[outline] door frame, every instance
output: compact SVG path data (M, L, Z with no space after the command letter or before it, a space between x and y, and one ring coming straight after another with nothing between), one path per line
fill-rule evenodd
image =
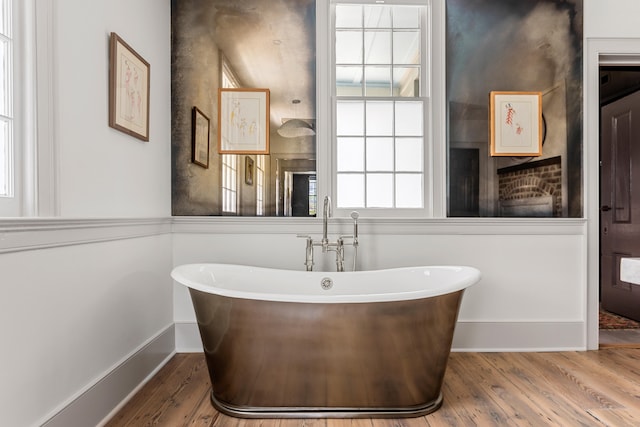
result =
M585 191L584 196L585 217L587 221L587 243L586 266L587 281L586 306L586 341L588 350L597 350L599 346L599 324L598 315L599 311L600 267L600 180L599 153L600 143L599 66L604 65L629 65L640 66L640 39L591 38L586 40L584 96L585 115L583 124L584 138L584 168L583 179Z

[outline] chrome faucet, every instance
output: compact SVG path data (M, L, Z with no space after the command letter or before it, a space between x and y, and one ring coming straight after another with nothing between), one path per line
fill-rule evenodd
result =
M328 221L332 214L332 207L330 197L325 195L323 207L323 222L322 237L319 243L314 242L312 237L308 235L298 235L297 237L306 239L306 250L305 265L307 271L313 271L314 257L313 250L314 246L321 246L323 254L333 250L336 254L336 269L340 272L344 271L344 239L352 239L352 246L354 247L353 258L353 270L356 271L356 266L357 248L359 244L358 239L358 227L357 220L359 216L358 212L352 212L351 217L354 222L353 235L346 236L342 235L337 238L336 242L330 242L328 235Z
M332 216L332 207L331 200L329 196L325 196L323 206L323 234L321 244L323 253L327 252L329 248L328 231L328 218Z

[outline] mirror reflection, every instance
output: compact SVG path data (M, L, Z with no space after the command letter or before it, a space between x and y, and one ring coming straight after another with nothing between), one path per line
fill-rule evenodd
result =
M309 216L316 216L316 147L315 0L235 0L183 0L172 4L172 215ZM269 89L269 153L241 152L219 154L218 149L219 116L218 93L220 88ZM209 119L208 167L193 162L195 145L191 112L195 107ZM198 141L199 150L206 145Z

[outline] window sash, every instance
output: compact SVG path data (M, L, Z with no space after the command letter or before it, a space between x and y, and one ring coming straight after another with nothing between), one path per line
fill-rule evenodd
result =
M389 53L390 61L381 63L366 62L364 41L367 31L395 31L392 27L386 26L372 28L353 26L336 27L335 5L331 10L331 33L334 34L330 57L332 66L331 78L333 127L331 168L333 180L332 192L336 209L362 209L366 211L370 209L378 215L403 216L407 214L422 216L426 213L429 198L428 167L427 161L430 141L430 82L427 68L430 64L429 35L429 4L425 0L418 2L412 1L388 2L384 5L421 5L422 14L419 25L420 36L419 59L418 63L405 60L395 63L393 59L393 52ZM363 102L387 102L393 105L405 101L421 103L422 107L422 129L419 135L413 135L423 140L420 154L421 170L414 171L398 170L397 165L383 170L369 168L367 164L367 141L374 137L363 130L356 135L341 134L338 112L340 104L349 101ZM391 93L387 96L367 96L366 87L366 68L385 66L391 70L395 68L420 67L417 96L400 96L396 93ZM361 31L363 40L360 62L353 61L337 62L335 34L339 31L348 31L357 28ZM339 147L341 139L350 136L362 138L364 147L361 171L340 170ZM340 95L337 91L337 73L349 67L353 70L361 67L362 90L360 94L347 93ZM403 183L419 187L420 203L407 203L406 192ZM345 202L344 182L349 182L361 191L351 203ZM397 140L405 136L397 135L393 130L385 135L376 135L391 138L391 156L395 159L397 155ZM375 185L385 185L390 194L380 198ZM358 1L334 1L333 5L344 4L366 4ZM415 28L400 28L396 32L415 31ZM366 129L366 112L362 126ZM375 199L383 199L372 203Z

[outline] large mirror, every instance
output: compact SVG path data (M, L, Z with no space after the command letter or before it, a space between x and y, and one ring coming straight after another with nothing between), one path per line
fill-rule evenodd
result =
M448 0L446 12L447 81L448 149L448 215L454 217L577 217L583 216L582 97L583 88L582 79L582 0L559 2L552 0L517 2L510 0ZM492 91L513 92L539 92L541 99L541 153L533 156L514 154L491 155L489 129L496 125L490 112L490 95ZM503 107L510 108L510 102L505 102Z
M316 127L315 0L180 0L172 4L172 215L312 216L316 215ZM268 154L253 152L222 154L218 152L219 88L234 89L268 89L268 131L263 127L268 145ZM194 108L209 120L208 132L193 132Z

